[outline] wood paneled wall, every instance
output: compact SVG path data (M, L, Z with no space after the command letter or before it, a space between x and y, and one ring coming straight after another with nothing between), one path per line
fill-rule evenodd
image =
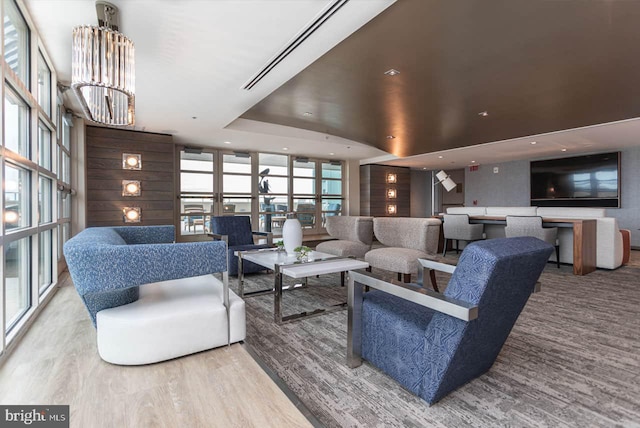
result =
M87 226L142 225L155 225L174 224L175 186L174 144L171 135L160 134L87 126L86 131L87 207ZM142 154L142 170L122 170L122 153ZM141 184L141 195L136 197L122 197L122 180L139 180ZM141 207L141 223L123 223L123 207Z
M410 217L410 169L403 167L396 167L380 165L364 165L360 167L360 201L361 207L360 211L362 216L393 217ZM387 183L387 174L395 173L398 181L394 184ZM388 214L387 207L390 203L396 205L397 213L394 215ZM396 191L396 199L390 199L387 196L387 189L394 188Z

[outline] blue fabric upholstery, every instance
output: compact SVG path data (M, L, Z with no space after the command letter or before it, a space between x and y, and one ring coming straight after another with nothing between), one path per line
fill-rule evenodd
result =
M217 234L228 236L229 275L237 276L238 272L238 262L237 258L234 254L235 251L239 251L265 248L269 248L269 245L258 245L254 244L250 218L247 216L215 216L211 218L211 232ZM244 273L252 273L266 270L265 268L252 262L244 262L243 267Z
M489 370L495 360L528 299L553 249L551 245L535 238L523 237L476 242L466 246L444 295L478 305L478 318L469 323L378 291L366 292L363 303L362 356L395 379L406 388L431 404L437 402L450 392Z
M95 325L96 314L101 310L130 303L138 299L138 285L175 279L227 271L227 253L226 244L220 241L171 244L175 235L174 226L130 226L128 227L102 227L86 229L65 243L64 253L71 277L77 290L84 302Z

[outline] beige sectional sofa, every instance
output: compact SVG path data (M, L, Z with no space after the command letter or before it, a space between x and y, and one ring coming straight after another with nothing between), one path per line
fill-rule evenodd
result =
M623 255L623 239L616 218L606 217L606 210L599 208L534 207L452 207L447 209L447 214L467 214L471 216L495 216L504 217L508 215L527 216L539 216L548 218L596 219L597 239L596 264L597 268L614 269L622 265ZM559 228L558 235L560 246L560 261L564 263L573 263L573 230L569 228ZM495 225L487 224L484 229L488 239L504 237L504 225ZM555 261L555 254L551 259Z

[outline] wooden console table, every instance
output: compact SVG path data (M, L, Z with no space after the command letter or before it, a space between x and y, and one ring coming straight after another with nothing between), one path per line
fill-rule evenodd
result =
M596 270L596 240L597 232L595 219L546 218L543 218L543 226L549 227L568 228L573 228L573 271L574 275L585 275ZM470 223L495 224L506 225L506 218L501 216L469 216Z

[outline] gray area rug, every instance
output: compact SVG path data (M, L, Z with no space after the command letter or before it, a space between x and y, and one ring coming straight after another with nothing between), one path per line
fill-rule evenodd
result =
M561 426L584 427L640 427L640 267L623 267L613 271L599 270L583 277L573 275L571 266L556 267L550 263L541 277L543 290L531 297L494 365L488 373L462 387L431 407L367 362L355 370L346 366L347 312L343 310L278 326L273 321L273 297L269 295L247 298L247 344L286 384L324 425L331 427L363 426L370 427L452 427L471 426L556 427ZM346 288L339 287L339 274L309 279L310 287L284 293L284 313L289 314L346 301ZM272 286L272 274L257 274L246 277L248 290ZM442 292L448 279L447 274L439 274L438 279ZM232 277L232 288L238 289Z

